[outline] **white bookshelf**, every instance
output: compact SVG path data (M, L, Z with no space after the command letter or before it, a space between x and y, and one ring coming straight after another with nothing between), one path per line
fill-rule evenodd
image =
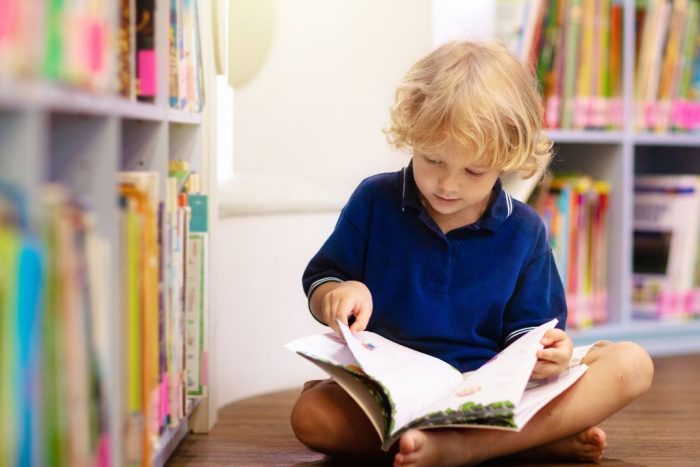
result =
M700 351L700 321L680 322L646 321L634 319L631 296L633 217L633 188L635 175L645 173L700 173L700 135L688 133L659 134L635 132L633 125L634 40L634 0L624 0L623 86L624 126L620 131L558 130L549 131L549 135L555 144L556 155L552 167L554 171L558 169L583 171L610 182L612 191L609 217L608 276L608 323L602 326L571 332L576 344L591 343L598 339L621 340L632 340L643 345L652 355L666 355Z
M636 174L657 173L700 173L700 134L671 133L667 134L637 133L634 129L633 87L634 83L635 0L621 0L624 8L623 19L623 55L622 72L624 125L616 131L551 129L547 134L554 143L555 157L550 169L586 173L609 182L612 190L608 226L607 276L608 280L608 322L604 325L582 330L570 330L576 344L590 343L599 339L632 340L641 344L656 356L700 351L700 321L677 322L645 321L634 319L631 299L634 179ZM433 45L455 38L488 39L495 30L481 27L487 21L484 16L494 21L499 21L495 14L495 0L480 0L472 6L457 0L433 0ZM459 13L468 8L471 14Z
M117 172L124 170L146 170L158 172L162 181L167 179L169 160L181 159L189 161L191 168L201 174L203 190L209 195L209 216L216 213L213 166L203 148L207 144L210 152L216 148L204 140L208 134L205 128L206 113L211 111L205 107L204 114L172 109L168 105L168 33L170 0L157 0L157 14L158 96L153 104L131 101L116 95L101 95L55 83L0 77L0 179L16 184L28 195L30 211L37 206L32 200L38 188L48 182L57 182L68 188L70 193L90 199L98 219L98 230L110 243L109 312L109 365L106 384L112 446L112 465L124 465L124 441L125 405L123 364L124 346L120 285ZM216 415L210 378L209 397L190 404L188 416L178 428L166 430L151 461L153 465L164 465L176 446L189 431L206 432L214 425ZM202 47L205 54L212 50L209 28L201 27ZM208 2L200 2L200 23L207 21L212 13ZM213 336L213 312L209 306L206 317L207 335ZM212 77L205 76L207 99L215 100L215 88L209 85ZM213 345L209 345L207 366L211 372L215 369ZM211 57L205 57L205 73L212 72ZM116 19L118 2L108 2ZM161 194L165 194L164 183L161 183ZM208 296L208 304L215 302ZM211 268L205 273L211 277Z

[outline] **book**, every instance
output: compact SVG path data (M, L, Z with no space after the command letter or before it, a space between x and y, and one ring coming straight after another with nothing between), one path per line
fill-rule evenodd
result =
M136 12L135 0L120 0L119 5L119 18L118 41L117 53L118 57L117 82L118 90L121 95L130 99L136 97L136 88L134 79L136 67L134 56L134 51L136 46L135 25L135 10Z
M540 341L545 332L556 325L556 318L528 332L475 371L463 374L458 370L442 360L398 344L373 332L365 331L353 334L346 325L338 321L342 336L332 333L309 336L292 341L285 347L317 365L339 384L358 404L368 417L380 436L385 451L409 429L430 429L444 427L486 428L518 431L546 404L574 383L587 369L586 365L579 365L546 380L530 381L530 375L537 361L536 352L543 347Z
M633 284L632 297L634 317L673 320L689 318L696 273L696 259L700 229L700 178L695 175L683 175L656 175L636 176L635 181L634 208L634 229Z
M156 40L156 27L155 22L156 4L155 0L139 0L137 4L136 39L136 73L138 85L137 92L139 100L153 102L158 92L157 85L158 80L157 73Z
M208 196L200 193L188 193L188 201L191 212L189 234L187 241L186 251L185 298L186 296L185 311L186 359L185 364L187 379L187 397L203 397L207 395L206 343L204 322L207 304L206 297L206 286L207 256L209 248L208 239ZM197 180L197 176L192 173L190 180Z

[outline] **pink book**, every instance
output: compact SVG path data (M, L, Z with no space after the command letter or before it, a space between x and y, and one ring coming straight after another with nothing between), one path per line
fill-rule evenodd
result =
M155 97L157 90L157 63L155 50L141 50L138 52L139 88L139 96L144 97Z

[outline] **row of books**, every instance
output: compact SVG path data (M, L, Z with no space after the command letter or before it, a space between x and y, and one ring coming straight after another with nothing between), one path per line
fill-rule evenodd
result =
M623 6L621 0L497 0L497 37L503 41L527 64L535 70L544 97L546 126L550 128L605 129L622 128L622 40Z
M622 0L499 0L497 4L500 12L499 19L497 36L509 45L523 61L535 69L545 102L545 118L548 128L613 129L622 128L622 37L623 5ZM698 0L644 0L635 2L635 72L634 83L635 127L637 131L693 131L700 127L700 45L698 41Z
M645 5L637 9L636 14L637 41L635 46L636 68L634 93L635 105L635 126L637 130L664 132L671 130L696 130L700 125L700 43L698 39L698 0L647 0Z
M165 200L161 202L159 190L162 182L156 172L120 172L120 187L122 264L125 330L125 388L127 410L126 439L126 461L130 464L148 465L164 431L178 426L187 413L188 399L207 396L206 340L204 322L206 289L207 213L207 197L199 192L198 175L190 173L186 161L172 161L169 177L165 181Z
M608 182L596 180L584 175L547 175L529 201L543 218L558 269L567 295L568 311L568 326L574 328L585 328L606 322L607 318L607 276L606 271L607 231L610 187Z
M634 316L638 318L676 321L700 317L700 207L700 176L690 175L646 175L636 177L634 200L634 241L632 298Z
M199 192L198 178L183 161L175 161L166 181L151 172L127 172L119 174L119 248L98 233L96 216L85 200L75 200L59 185L44 186L38 207L27 208L22 192L0 183L0 465L111 465L115 448L111 431L114 400L123 400L124 461L130 465L149 465L165 431L179 426L194 398L207 396L207 355L205 319L208 235L206 195ZM117 351L122 362L118 379L110 365ZM114 313L118 313L119 342L114 342ZM118 262L119 280L113 280L114 261ZM38 212L38 219L28 221L28 211ZM159 186L164 182L166 195L162 200Z
M61 83L105 95L120 94L128 99L153 102L159 93L167 93L171 107L197 112L202 110L204 102L201 45L199 27L198 0L93 0L89 2L82 0L2 0L0 6L0 78L23 80L27 78ZM158 11L168 10L168 89L159 89L159 71L157 55Z
M115 31L107 0L97 0L90 4L77 0L4 0L0 4L0 75L5 74L22 78L39 76L51 81L56 80L93 90L106 92L113 83L112 79L116 54L111 53L110 39Z
M0 465L109 465L111 446L108 399L111 389L108 379L109 346L108 285L109 243L96 232L95 216L85 204L71 198L61 186L45 186L39 198L38 228L32 228L27 218L28 209L22 193L10 186L0 185Z

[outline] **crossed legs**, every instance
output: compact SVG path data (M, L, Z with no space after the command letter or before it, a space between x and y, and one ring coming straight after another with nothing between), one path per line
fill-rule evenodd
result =
M592 349L582 360L589 366L588 371L570 388L543 408L519 433L484 429L463 429L411 430L404 434L393 450L395 466L450 465L478 464L488 459L516 454L530 457L599 460L606 443L605 434L597 425L648 390L653 376L653 365L647 353L636 344L623 342ZM291 422L297 438L311 449L331 455L370 458L379 458L388 456L379 449L379 437L366 416L345 391L334 383L324 381L305 388L292 411Z

